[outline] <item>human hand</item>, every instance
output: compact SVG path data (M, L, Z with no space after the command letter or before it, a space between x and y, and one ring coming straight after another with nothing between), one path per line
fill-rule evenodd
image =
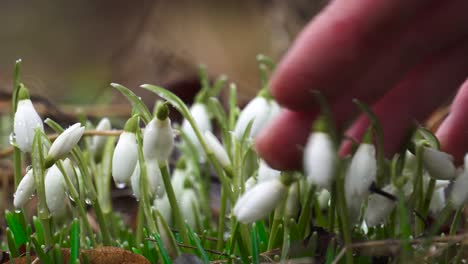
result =
M330 3L304 30L278 66L270 82L272 94L282 106L287 108L263 131L256 141L256 147L260 155L273 167L279 169L294 169L302 167L302 149L310 133L312 122L319 113L312 91L317 89L325 96L330 104L337 126L343 128L351 120L355 120L346 130L346 136L358 139L363 135L369 123L351 100L356 98L372 106L384 129L385 153L391 155L398 151L411 125L416 121L422 122L441 104L447 101L468 76L468 0L440 1L416 0L412 1L398 0L335 0ZM468 112L468 79L459 90L451 108L451 112L436 133L444 150L455 156L458 163L468 149L468 123L465 119ZM344 142L340 150L341 155L348 152L350 143Z

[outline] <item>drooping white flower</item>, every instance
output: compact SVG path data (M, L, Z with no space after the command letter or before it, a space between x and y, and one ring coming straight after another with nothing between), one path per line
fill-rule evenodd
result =
M162 161L168 160L173 150L174 144L174 137L170 119L166 115L165 118L161 119L158 117L153 118L147 125L144 131L143 140L143 151L145 159L156 159ZM164 107L168 107L164 105Z
M48 155L45 162L49 165L53 164L47 161L55 161L63 158L74 148L81 138L83 134L85 129L80 123L76 123L68 128L60 134L57 138L52 144L49 150Z
M330 192L326 189L322 189L322 190L318 192L317 198L320 209L324 210L325 209L329 207L330 198L331 196Z
M118 142L116 146L113 154L112 165L112 172L113 178L115 182L118 186L123 186L128 183L131 177L135 170L138 158L138 147L135 133L138 123L138 118L132 117L127 121L125 126L124 131L120 136Z
M321 132L315 132L310 135L304 151L304 169L308 182L322 188L326 188L329 189L335 173L336 155L331 138L327 133Z
M375 149L374 145L367 143L361 143L351 161L345 177L345 195L351 221L352 222L358 218L363 201L369 193L369 187L376 178L377 164L375 156Z
M75 188L78 188L78 181L76 173L75 175L75 170L71 160L68 158L67 158L62 162L65 172L70 179L72 183Z
M199 199L193 189L185 189L182 194L179 202L180 206L181 213L183 214L184 221L194 230L196 230L197 226L197 217L199 210L199 206L197 202Z
M209 114L207 109L205 105L201 103L195 103L190 107L190 112L197 126L202 134L206 131L212 131L212 127ZM184 119L181 130L186 134L189 139L200 153L204 153L204 151L196 135L196 134L191 125L188 121ZM203 159L203 155L199 156Z
M284 212L287 219L294 218L298 215L300 208L299 186L299 182L294 182L289 188L285 206L285 210Z
M23 177L20 182L18 186L14 195L14 198L13 203L15 208L19 208L23 207L32 196L34 193L36 187L32 169L31 169L27 171L27 172Z
M91 139L90 148L95 158L97 158L101 156L106 142L108 137L104 136L93 136ZM112 129L110 121L108 118L102 118L96 127L96 131L105 131L110 130Z
M153 210L158 210L163 217L167 224L170 225L172 221L172 211L170 203L168 198L167 195L164 195L160 198L158 198L158 197L154 199L153 208Z
M216 137L211 131L205 131L204 137L208 148L214 155L215 157L222 166L224 168L229 167L231 166L231 162L227 153L225 149L218 139Z
M176 168L173 172L172 174L171 181L172 186L175 193L177 195L182 193L185 185L185 181L191 181L189 174L188 174L186 169L184 169Z
M386 218L391 212L396 205L395 201L393 201L379 194L374 193L374 194L369 195L367 208L365 214L364 219L368 226L372 227L377 225L383 223ZM397 189L392 185L386 185L382 190L390 194L396 194Z
M440 188L435 190L434 191L430 204L430 212L433 214L439 214L446 205L445 190L445 188Z
M29 94L27 89L22 85L18 94L18 102L17 109L15 113L14 120L13 129L17 146L24 152L31 152L35 131L38 127L42 131L44 131L42 121L29 98Z
M141 197L140 184L141 171L140 166L138 160L137 163L132 174L130 179L131 183L131 187L133 192L133 194L137 200L140 200Z
M149 193L150 197L161 197L163 196L165 192L165 188L162 177L161 171L160 169L158 160L154 159L148 159L150 160L145 160L146 165L147 179L148 179Z
M61 213L65 209L67 196L65 190L65 185L63 176L61 172L57 166L53 165L47 172L45 178L45 189L46 203L49 210L52 215L57 215Z
M260 160L258 171L257 181L258 183L275 179L277 179L280 177L281 171L271 168L264 160Z
M465 168L459 175L454 182L452 188L450 195L450 199L455 208L459 208L465 204L468 200L468 172Z
M271 107L273 101L268 99L263 96L257 96L247 104L240 114L238 119L234 130L234 134L237 139L241 139L249 123L252 121L252 126L250 132L249 137L254 139L272 118L272 105Z
M243 194L238 200L235 205L233 212L239 222L246 224L251 223L264 218L270 214L286 196L289 188L279 179L261 182L260 182L251 189Z
M424 147L423 156L423 163L425 168L428 172L432 178L443 180L450 180L456 178L456 169L453 163L453 157L445 152L439 151L433 148Z

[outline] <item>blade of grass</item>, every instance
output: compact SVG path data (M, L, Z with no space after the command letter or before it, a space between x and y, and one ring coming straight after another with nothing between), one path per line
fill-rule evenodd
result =
M74 263L78 260L79 256L80 244L80 237L79 220L75 218L71 226L70 235L71 242L70 257L70 263Z
M251 235L252 253L252 263L259 264L259 254L258 237L258 233L256 225L256 223L253 223L252 226Z
M207 254L203 247L201 245L200 241L198 237L193 231L187 223L186 225L186 229L188 229L188 234L191 241L196 247L200 257L201 257L203 262L205 263L209 263L210 262Z

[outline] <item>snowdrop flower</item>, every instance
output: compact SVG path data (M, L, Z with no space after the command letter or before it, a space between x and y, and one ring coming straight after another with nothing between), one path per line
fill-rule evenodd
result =
M264 160L260 160L260 162L258 170L257 182L262 182L280 178L281 171L271 168Z
M124 131L120 136L118 142L116 146L113 154L112 165L112 172L113 178L118 187L123 186L127 183L135 170L138 158L138 149L135 132L138 124L138 119L136 116L131 118L127 121L125 126Z
M315 132L310 135L304 150L304 169L308 182L322 188L326 188L329 189L335 173L336 155L331 138L325 131L325 122L322 118L315 122Z
M107 136L93 136L91 139L90 148L93 154L95 159L98 161L101 159L105 144L107 140ZM112 129L110 121L108 118L102 118L96 127L96 131L105 131L110 130Z
M172 222L172 210L167 195L163 195L161 198L157 197L154 201L153 206L153 210L158 210L168 225Z
M436 214L440 213L445 206L446 204L445 192L445 188L441 188L434 190L434 191L430 204L430 211L432 214Z
M288 195L286 200L285 209L285 215L288 219L297 217L300 209L299 190L299 182L294 182L289 188Z
M194 230L198 229L197 228L197 217L199 210L198 204L197 202L199 199L193 189L185 189L182 194L180 200L180 209L183 215L184 219L184 221Z
M273 115L276 115L278 111L276 106L273 106L273 112L271 106L277 103L272 100L268 99L264 96L259 95L249 102L240 114L235 126L234 133L237 139L241 139L249 123L252 121L252 126L250 131L249 138L255 138L259 133L267 124L271 120Z
M46 203L49 210L52 215L59 215L65 209L66 203L65 203L67 196L66 197L65 186L63 176L61 172L57 166L53 165L47 172L45 178L45 189Z
M195 103L190 107L190 112L197 126L202 134L206 131L212 131L212 127L209 114L207 109L205 105L201 103ZM203 148L196 135L196 134L191 125L188 121L184 119L181 130L184 132L200 153L204 153ZM201 154L202 159L204 159Z
M204 137L208 148L214 155L215 157L222 166L224 168L228 168L231 166L231 162L227 153L225 149L218 139L216 137L211 131L205 131Z
M331 195L330 193L327 189L323 189L318 193L317 198L320 209L323 209L321 210L328 208Z
M18 93L18 103L14 118L13 130L14 132L16 143L20 150L24 152L31 152L35 131L38 127L42 131L44 131L42 121L29 98L29 94L27 89L22 84Z
M351 222L355 221L359 215L362 203L369 193L369 187L374 180L376 179L377 163L375 156L376 151L371 139L371 130L369 130L364 137L363 142L358 148L351 161L345 177L345 186L344 186L347 205L348 206Z
M14 195L14 198L13 203L15 208L19 208L23 207L26 203L32 196L35 190L35 181L32 169L29 169L22 179L19 184Z
M431 177L436 179L443 180L450 180L456 178L456 169L453 163L453 157L447 153L428 147L424 147L423 156L423 161L425 169L427 170Z
M368 203L364 218L368 226L373 227L379 224L383 223L386 218L391 212L396 205L395 201L393 201L379 194L374 193L370 195L368 199ZM386 185L382 190L390 194L396 194L397 189L392 185Z
M176 168L173 172L172 174L171 183L174 190L175 194L181 194L183 191L185 185L185 181L190 180L189 178L190 178L187 172L187 170L178 168Z
M246 192L253 188L257 183L257 179L256 181L255 177L249 177L245 183L245 190Z
M76 123L68 128L60 134L57 138L52 144L49 150L46 160L46 167L50 167L56 160L63 158L75 147L81 138L83 134L85 129L80 123Z
M138 160L137 163L132 174L130 178L132 191L133 191L133 194L137 200L137 201L140 200L141 196L140 185L140 179L141 171L140 166Z
M270 180L271 181L260 182L251 189L243 194L238 200L235 205L233 212L239 222L246 224L251 223L266 217L271 213L285 197L288 191L288 188L280 179Z
M65 172L70 179L72 183L75 188L78 188L78 184L77 175L75 175L75 170L71 160L68 158L62 162Z
M161 171L160 169L158 160L154 159L148 159L150 160L145 160L146 164L147 180L148 180L149 192L150 197L155 197L153 196L161 197L163 196L165 192L165 188L162 177Z
M171 125L171 121L168 116L169 114L169 110L166 104L159 104L157 107L156 117L151 120L147 125L144 131L143 138L143 151L145 159L156 159L162 162L168 160L173 150L174 146L174 140L173 131Z
M459 208L465 204L468 200L468 171L464 170L456 179L453 184L452 189L450 195L450 199L453 204L455 208Z

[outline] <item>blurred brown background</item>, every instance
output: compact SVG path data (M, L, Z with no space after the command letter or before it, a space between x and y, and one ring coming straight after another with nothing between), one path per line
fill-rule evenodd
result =
M126 1L121 0L113 1L65 1L53 0L45 2L20 0L20 1L0 1L0 89L8 92L11 88L11 79L14 61L19 58L23 59L23 80L34 94L42 96L55 104L70 104L93 105L111 102L118 94L109 87L109 82L117 82L133 88L145 82L169 86L175 82L196 79L196 66L200 63L207 65L210 75L214 76L223 73L238 84L242 99L254 96L259 86L258 72L255 56L260 53L268 55L277 61L300 30L324 4L324 0L262 1L217 1L213 0L197 1L160 1L156 0ZM149 102L155 99L141 90L137 90ZM187 93L191 87L183 87Z

